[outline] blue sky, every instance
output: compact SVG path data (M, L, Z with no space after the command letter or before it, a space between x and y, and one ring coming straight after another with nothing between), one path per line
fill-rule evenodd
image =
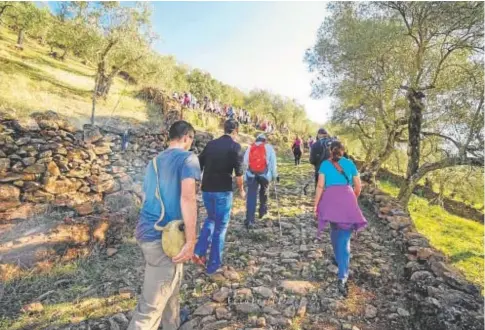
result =
M153 27L162 39L154 46L161 54L172 54L181 62L208 72L217 79L246 91L256 88L263 88L296 99L305 106L310 119L322 123L329 117L330 99L312 100L309 95L311 90L310 83L311 78L303 61L304 51L315 43L316 33L326 14L326 2L153 2Z

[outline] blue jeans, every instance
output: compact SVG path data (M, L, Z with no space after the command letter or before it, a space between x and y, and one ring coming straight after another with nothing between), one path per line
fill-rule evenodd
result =
M205 207L207 211L207 216L195 247L195 254L200 257L205 257L210 244L211 245L207 267L207 273L214 273L221 265L225 241L225 237L230 218L230 214L233 198L233 194L230 190L229 192L203 192L203 199Z
M245 224L253 224L255 221L255 215L257 198L258 188L259 186L259 197L260 201L259 210L259 215L260 217L264 216L267 212L267 207L268 191L269 181L265 177L261 176L257 176L253 177L249 177L247 180L247 186L248 188L246 206L247 210Z
M350 256L350 239L352 234L352 230L347 230L339 229L336 225L331 224L331 240L334 253L338 266L338 279L341 280L346 281L348 277L349 272Z

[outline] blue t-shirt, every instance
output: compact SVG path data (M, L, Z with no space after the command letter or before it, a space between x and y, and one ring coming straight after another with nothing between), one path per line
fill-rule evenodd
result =
M165 215L163 220L159 225L163 226L173 220L182 219L181 205L180 201L181 197L181 181L187 178L192 178L199 182L201 174L199 162L197 156L190 152L176 148L162 151L156 158L160 187L161 198L165 207ZM149 242L161 239L161 232L154 229L154 224L159 219L161 212L161 205L155 194L157 181L152 161L147 166L143 185L143 189L145 198L141 209L136 231L136 240L144 242Z
M322 162L320 167L319 172L325 176L325 188L330 186L341 185L347 185L348 183L344 175L339 172L335 167L330 160L326 160ZM353 186L353 177L358 176L358 171L354 163L350 160L344 157L342 157L338 162L347 176L350 182L350 185Z

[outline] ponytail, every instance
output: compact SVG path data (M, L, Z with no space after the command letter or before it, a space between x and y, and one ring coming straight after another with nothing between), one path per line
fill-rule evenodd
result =
M332 161L337 162L340 160L345 152L345 148L343 144L339 141L335 141L331 143L330 148L331 157Z

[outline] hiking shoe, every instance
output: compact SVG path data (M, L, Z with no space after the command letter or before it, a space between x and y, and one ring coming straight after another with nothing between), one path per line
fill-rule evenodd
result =
M197 265L199 265L205 267L206 263L206 257L204 256L200 257L195 254L194 254L192 258L192 262Z
M256 224L254 223L248 223L246 224L246 228L249 232L249 230L254 230L256 228Z
M338 291L345 297L347 297L348 293L346 282L344 282L344 280L339 279L337 285Z
M180 323L181 325L188 321L189 319L190 314L190 310L186 307L183 307L180 311L179 315L180 319Z

